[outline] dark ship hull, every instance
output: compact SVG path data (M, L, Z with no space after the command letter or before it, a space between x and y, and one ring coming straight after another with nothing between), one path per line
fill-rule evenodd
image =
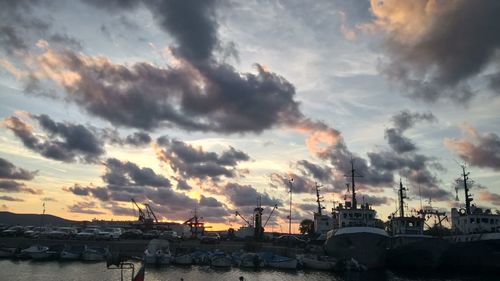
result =
M427 236L417 235L415 236L402 236L392 237L392 245L387 254L387 266L393 269L416 270L434 270L440 266L443 256L449 247L449 242L443 239Z
M486 237L479 237L477 235L463 235L461 240L468 240L470 241L456 242L454 237L451 237L451 244L448 250L444 253L442 261L442 266L446 268L453 268L468 271L496 271L500 270L500 238L494 239L489 239ZM488 234L483 234L484 236L488 236Z
M372 269L383 268L385 265L387 249L389 245L389 236L381 229L370 227L346 227L338 230L329 232L325 245L325 249L328 255L333 257L340 261L355 261L367 269Z

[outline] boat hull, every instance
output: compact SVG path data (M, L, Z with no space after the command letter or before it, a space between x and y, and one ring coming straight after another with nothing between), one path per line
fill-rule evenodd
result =
M354 261L367 269L372 269L383 268L385 265L387 251L389 244L389 237L382 229L367 227L347 227L339 229L335 232L329 232L328 237L325 243L325 249L328 255L335 258L340 261Z
M60 254L60 259L63 260L79 260L82 254L83 253L79 253L67 251L63 250Z
M453 268L458 268L462 270L477 271L489 270L496 271L500 270L500 239L483 239L485 240L478 239L478 240L459 242L452 242L450 246L443 256L442 263L442 267ZM472 235L470 239L474 239Z
M228 256L213 256L211 260L211 266L216 267L225 267L223 268L231 267L232 263L232 261L230 257Z
M387 266L394 269L417 270L434 270L440 266L443 255L449 246L449 242L443 239L432 237L408 237L400 236L398 237L392 237L392 245L387 254Z
M310 258L304 257L302 261L304 265L305 268L317 270L321 270L330 271L334 270L336 266L336 262L332 261L324 261L312 258Z
M268 265L271 267L281 269L296 269L297 267L297 259L293 258L294 259L278 260L272 260L268 262Z
M180 265L189 265L193 264L193 258L192 256L188 254L183 254L185 255L180 255L175 257L174 259L174 263Z

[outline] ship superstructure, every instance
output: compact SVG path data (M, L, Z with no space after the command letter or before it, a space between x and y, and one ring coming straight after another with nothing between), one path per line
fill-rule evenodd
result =
M372 209L368 202L358 205L356 197L356 189L355 178L362 176L357 174L354 168L354 161L351 161L351 174L345 177L351 178L351 182L349 188L351 192L351 201L346 200L344 204L340 204L332 210L333 224L333 229L328 232L325 244L325 249L328 254L340 260L355 260L359 263L367 268L382 268L385 264L386 254L389 241L389 236L384 230L382 221L376 218L376 211Z

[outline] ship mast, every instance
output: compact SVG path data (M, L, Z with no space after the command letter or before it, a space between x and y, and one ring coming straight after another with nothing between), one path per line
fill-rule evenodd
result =
M465 195L466 210L466 214L470 214L471 213L470 209L471 207L471 203L473 200L472 196L469 192L468 182L469 178L468 175L469 177L470 172L466 172L465 167L465 165L461 165L463 172L463 174L461 175L463 178L464 189Z
M322 213L322 209L324 209L325 208L321 206L321 204L323 197L320 196L319 189L322 186L315 183L316 193L317 198L316 201L318 205L318 212L317 212L321 217Z
M355 172L356 171L354 168L354 161L355 160L351 159L351 175L343 175L348 178L350 177L351 178L352 190L352 204L351 208L353 209L357 209L356 188L355 190L355 178L358 177L363 177L360 175L356 175Z
M405 193L406 189L407 188L403 187L401 179L400 178L399 193L399 211L400 217L404 217L404 199L406 199L407 198Z

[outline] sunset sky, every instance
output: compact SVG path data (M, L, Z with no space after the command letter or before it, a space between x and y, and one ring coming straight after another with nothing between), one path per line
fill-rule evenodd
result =
M455 201L460 165L465 163L474 181L472 192L476 205L500 209L500 1L391 1L226 1L92 0L72 1L26 0L14 1L0 0L0 209L18 213L41 213L43 201L48 213L75 220L103 219L126 220L135 218L130 199L149 204L163 220L185 221L196 209L216 229L241 226L242 221L233 214L238 211L248 218L260 195L267 215L275 203L280 207L268 229L287 231L288 180L293 178L293 223L311 217L316 208L314 186L320 183L326 209L343 200L347 190L344 175L349 172L351 159L362 178L358 179L358 200L373 204L382 220L396 210L396 190L400 178L409 191L408 209L418 209L432 197L432 205L447 210L464 202L462 190L458 190L460 202Z

